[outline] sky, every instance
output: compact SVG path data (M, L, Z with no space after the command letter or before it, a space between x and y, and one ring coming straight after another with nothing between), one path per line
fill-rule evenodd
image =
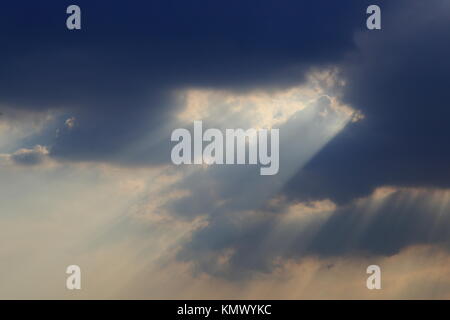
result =
M0 12L0 241L0 299L450 299L450 127L448 123L450 115L450 4L447 0L341 1L315 0L199 1L20 1L3 3ZM171 132L178 128L192 128L194 121L202 121L204 128L277 128L280 133L279 172L275 175L261 176L256 165L173 165ZM70 264L81 267L82 290L66 289L66 269ZM81 30L66 29L66 8L73 3L81 7ZM366 286L368 265L380 266L382 289L370 291ZM366 7L374 4L381 8L381 30L368 30Z

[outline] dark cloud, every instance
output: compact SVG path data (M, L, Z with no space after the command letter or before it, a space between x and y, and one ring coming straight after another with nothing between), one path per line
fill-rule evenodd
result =
M217 216L212 219L209 225L195 234L190 242L180 252L177 258L193 262L198 272L205 272L232 279L245 279L261 272L271 272L280 264L290 259L301 259L312 256L327 257L334 256L338 257L359 256L390 256L398 253L403 249L416 245L434 245L448 250L450 246L450 232L448 228L450 221L448 200L449 192L437 190L398 189L382 195L379 193L335 209L323 208L317 203L310 203L300 207L277 206L249 215L244 212ZM308 213L308 208L318 210ZM223 262L227 252L230 256Z
M314 237L308 247L308 253L324 255L361 254L388 255L396 254L408 246L419 244L435 244L450 248L450 232L448 228L450 221L450 209L448 205L448 192L436 190L397 190L377 203L377 200L357 202L349 206L344 206L331 216Z
M353 107L362 111L365 116L363 121L350 125L331 141L286 187L286 193L297 199L311 199L330 198L340 203L345 203L357 197L366 195L381 185L450 187L450 172L447 167L450 162L450 150L447 146L450 135L450 128L447 123L450 116L450 96L449 87L450 62L448 58L450 54L448 2L438 0L429 2L411 1L399 1L389 10L383 10L382 31L367 31L356 36L357 50L353 52L342 66L342 73L348 82L342 99Z
M365 1L313 1L224 1L220 2L202 1L138 1L125 5L120 2L77 1L82 11L82 30L70 31L65 28L66 7L73 2L12 2L1 12L0 27L4 50L0 53L0 105L31 110L43 110L62 107L67 113L66 119L61 119L61 128L67 118L75 116L79 126L74 130L63 132L52 143L52 156L76 160L96 160L126 163L161 162L166 150L164 146L169 131L161 126L176 109L177 104L171 95L172 90L191 86L226 88L237 90L267 87L284 87L301 82L306 71L313 67L335 64L353 45L353 31L365 26ZM152 141L145 147L138 143L162 129L161 141ZM132 152L127 148L133 144Z

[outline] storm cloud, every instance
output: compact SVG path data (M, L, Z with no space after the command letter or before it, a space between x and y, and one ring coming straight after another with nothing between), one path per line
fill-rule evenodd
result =
M293 1L268 1L243 1L210 2L138 1L126 6L119 2L103 2L81 1L76 4L82 8L82 29L74 32L65 28L67 0L57 4L17 2L9 4L0 21L0 32L6 49L0 53L0 105L29 110L59 110L65 115L32 143L51 146L51 156L61 159L113 162L128 165L161 163L167 161L167 147L165 142L174 124L170 124L171 115L179 111L180 106L174 95L175 91L190 87L217 88L238 91L284 88L302 83L310 69L334 65L353 47L353 32L365 26L364 3L351 1L330 2L326 1L305 2ZM64 130L64 121L73 117L77 119L78 126L70 130ZM55 139L54 132L57 128L60 132Z
M357 33L355 37L357 48L347 59L342 68L347 84L344 90L343 101L364 113L364 121L350 124L342 131L302 170L291 181L286 187L286 193L297 199L309 200L330 198L340 203L348 202L355 198L368 195L377 187L387 185L448 188L450 184L450 174L448 167L450 160L450 151L448 144L450 129L448 125L450 96L448 88L449 84L450 63L447 58L450 54L450 44L448 40L448 32L450 25L448 2L438 0L425 3L418 1L399 1L383 15L383 29L376 32Z

